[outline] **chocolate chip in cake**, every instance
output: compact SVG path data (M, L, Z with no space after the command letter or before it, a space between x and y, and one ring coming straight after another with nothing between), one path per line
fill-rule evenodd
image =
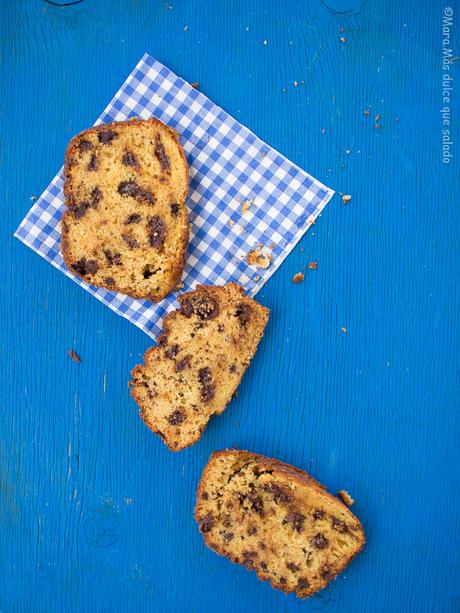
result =
M242 303L237 306L235 313L235 316L239 318L240 323L243 327L246 326L250 319L251 311L250 307L247 303Z
M182 302L181 312L187 316L185 317L189 317L193 314L196 314L201 320L205 321L214 319L219 313L219 306L216 300L212 296L199 294L199 295Z
M264 570L267 570L268 567L266 562L265 561L261 561L260 563L260 567Z
M90 205L87 201L83 201L78 204L79 205L69 207L72 212L74 218L77 219L81 219L86 213Z
M206 403L211 401L214 397L215 391L215 387L212 381L212 372L209 367L205 367L198 370L198 378L201 385L201 399Z
M205 533L210 531L213 528L214 524L214 519L213 514L209 511L200 521L200 522L199 526L201 531Z
M251 510L252 510L256 513L262 516L264 511L264 507L262 498L260 496L251 494L247 496L251 503Z
M128 233L125 233L121 235L123 239L130 248L130 249L134 249L139 247L139 243L138 242L132 235Z
M305 520L305 516L300 513L292 511L285 517L282 524L291 523L296 531L300 533L303 531L303 525Z
M95 154L93 154L88 164L87 169L89 171L93 171L97 170L98 165L97 162L97 158Z
M109 249L104 249L103 252L106 258L109 265L120 265L122 264L122 260L120 252L114 253Z
M263 487L264 491L272 495L275 503L280 503L284 504L290 501L291 497L288 491L284 488L274 483L266 483Z
M157 215L150 218L147 224L148 234L149 239L151 247L158 247L162 246L165 240L166 234L166 228L163 219Z
M324 511L318 509L314 511L313 516L313 517L315 520L319 520L323 518L324 516Z
M334 578L334 575L331 569L328 565L325 565L321 568L320 573L322 578L326 580L329 580Z
M111 277L105 277L105 279L104 280L107 285L114 285L115 283L114 279Z
M176 202L174 202L170 204L170 207L171 213L174 217L177 216L180 210L180 205Z
M333 517L332 520L332 525L333 529L341 533L345 533L347 531L347 527L344 521L340 520L337 518Z
M139 168L139 163L136 156L131 152L130 151L126 151L123 155L122 159L122 163L126 166L130 166L134 168Z
M294 563L292 562L288 562L287 564L286 562L286 567L293 572L295 572L299 571L300 567Z
M71 264L72 269L78 274L83 276L96 274L99 267L97 262L95 260L89 259L88 260L84 257L73 264Z
M225 527L230 527L232 524L232 518L230 514L225 514L222 519L222 523L224 526Z
M95 186L91 192L91 206L96 209L98 204L104 195L98 186Z
M255 526L249 526L247 530L247 535L250 536L257 534L257 527Z
M180 350L180 348L178 344L174 344L165 350L165 356L170 359L174 359L176 357Z
M223 535L223 539L225 543L229 543L234 537L234 533L232 532L225 532Z
M134 213L135 214L131 214L125 219L124 223L125 225L129 225L135 223L137 223L141 221L142 217L140 214Z
M258 555L256 551L243 550L242 554L243 558L242 562L248 569L254 567L254 560Z
M128 181L124 181L119 184L118 189L118 193L123 196L130 196L135 198L138 197L141 188L139 186L135 181L132 180Z
M164 146L161 140L159 135L157 135L155 143L155 154L158 160L163 171L170 171L170 162L168 157L166 154Z
M184 414L179 410L175 410L168 418L168 422L172 425L178 425L184 422L185 418Z
M305 578L299 578L297 585L297 589L303 589L301 590L309 588L309 583L307 579Z
M280 580L280 584L285 585L287 582L285 577L280 577L279 582Z
M185 356L185 357L176 363L175 370L177 372L181 372L187 368L190 364L190 356Z
M315 535L311 541L312 546L313 546L319 549L323 549L327 547L329 544L328 540L323 534L319 533Z
M81 152L84 152L89 150L92 149L92 144L90 141L86 140L81 140L79 143L79 148Z
M101 131L99 131L98 136L99 142L103 144L108 144L112 142L116 136L115 132L109 129Z
M207 500L209 499L209 495L208 492L204 491L203 491L201 495L201 496L203 500Z
M231 364L229 367L229 372L234 373L238 372L237 371L237 366L235 364Z

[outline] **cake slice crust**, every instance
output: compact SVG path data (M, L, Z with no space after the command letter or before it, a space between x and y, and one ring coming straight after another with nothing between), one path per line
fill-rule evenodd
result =
M366 543L361 523L341 501L326 491L324 487L303 471L274 459L245 451L224 450L213 453L203 472L198 486L195 517L205 542L210 548L234 562L245 565L248 570L255 570L259 579L270 582L273 587L288 593L293 591L299 598L305 598L322 589L341 572Z
M136 366L132 372L131 393L140 408L140 415L148 427L160 436L171 450L178 451L195 443L201 436L211 416L223 412L235 391L258 346L268 320L269 310L243 294L243 288L234 282L223 286L199 285L195 291L178 296L182 308L171 313L165 318L163 332L158 340L159 346L150 348L146 351L143 365Z
M80 133L71 140L66 152L64 170L64 189L66 210L61 221L61 249L65 263L69 270L91 284L138 298L145 298L158 302L174 289L180 278L184 265L189 236L188 216L185 202L188 190L188 166L176 132L156 119L145 120L133 119L128 121L96 126Z

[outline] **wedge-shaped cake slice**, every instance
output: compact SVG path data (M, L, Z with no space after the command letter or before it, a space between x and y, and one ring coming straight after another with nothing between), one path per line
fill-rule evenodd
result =
M347 507L304 471L270 458L244 451L224 450L213 454L204 470L198 487L195 517L207 545L218 553L255 571L260 580L269 580L273 587L306 598L324 587L340 573L365 544L365 537L360 523Z
M187 209L185 203L188 187L188 169L186 160L176 132L157 120L134 120L97 126L80 133L71 140L66 152L64 171L64 187L66 210L61 221L62 239L61 248L65 263L69 270L91 284L133 296L159 301L176 286L183 269L189 234Z
M139 365L132 371L131 393L140 407L140 415L150 429L159 435L171 450L178 451L195 443L200 437L212 415L222 413L226 408L254 354L268 320L269 310L246 296L240 286L232 282L223 287L201 285L194 291L178 297L181 308L165 317L163 333L158 340L160 346L149 348L144 355L145 365Z

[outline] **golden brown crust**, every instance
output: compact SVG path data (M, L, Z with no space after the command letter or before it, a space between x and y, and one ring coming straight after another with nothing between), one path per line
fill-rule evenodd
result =
M326 500L333 501L334 507L340 510L342 518L345 515L353 528L354 535L358 538L358 544L354 551L348 557L344 557L340 564L335 565L334 572L319 588L311 585L304 589L289 589L282 583L273 579L270 574L256 567L254 569L258 578L263 581L268 581L272 587L287 593L295 592L298 597L306 598L323 588L340 574L358 553L365 547L365 536L362 526L359 521L342 501L331 494L323 486L304 471L281 461L258 454L242 450L226 449L213 452L202 474L197 489L197 500L194 511L195 520L199 523L203 520L203 500L205 494L207 501L211 482L210 474L214 469L214 463L220 459L233 458L238 458L238 471L253 462L257 462L257 465L266 470L276 471L277 476L282 478L287 483L294 483L301 487L307 486L313 496L317 496L318 500ZM210 542L209 533L201 530L206 545L214 551L236 563L242 563L239 558L214 541Z
M61 222L61 251L65 265L73 273L94 286L120 292L135 298L144 298L157 303L174 290L180 279L185 263L190 231L188 222L185 226L179 248L179 256L173 263L171 270L169 284L162 291L154 293L145 293L130 286L121 288L115 284L110 286L81 274L74 268L75 262L69 252L69 243L68 238L69 226L72 222L72 216L69 208L72 201L72 183L70 171L81 137L97 134L105 130L127 125L140 123L158 128L167 133L174 139L177 145L177 150L181 158L186 175L186 185L180 199L182 207L186 211L185 203L189 187L188 165L185 154L179 140L179 134L169 126L156 119L143 120L136 117L129 120L98 125L82 131L73 137L66 148L63 174L64 178L63 190L67 209L63 214Z
M132 371L131 394L140 408L140 417L151 430L160 436L171 451L178 451L192 445L200 438L212 416L224 412L258 346L268 319L269 310L244 295L243 288L234 282L222 287L200 285L193 291L177 297L182 309L168 313L164 320L162 333L158 339L159 346L151 347L144 353L144 364L136 366ZM222 340L218 334L223 333L224 321L232 344L236 342L240 355L235 360L239 359L238 368L227 375L224 384L215 373L213 398L201 402L190 398L190 385L193 390L199 384L196 376L203 370L209 369L217 373L219 369L224 368L226 356L221 356ZM183 313L189 303L200 300L217 304L221 313L215 318L202 320L196 314L187 316ZM230 317L223 317L239 304L249 305L253 320L246 322L244 329L237 323L231 331ZM166 408L171 415L173 409L181 411L181 421L172 429L167 422ZM183 372L176 369L180 358L188 360L187 369ZM170 350L174 348L176 352L173 357L165 358L169 338ZM213 357L216 351L221 361L218 366ZM186 397L182 402L180 395L181 385ZM223 394L218 390L223 385L228 387ZM179 353L177 337L182 334ZM233 351L230 346L228 352L229 357ZM203 334L200 340L194 335ZM189 428L184 435L184 427ZM175 337L176 341L172 342L170 338Z

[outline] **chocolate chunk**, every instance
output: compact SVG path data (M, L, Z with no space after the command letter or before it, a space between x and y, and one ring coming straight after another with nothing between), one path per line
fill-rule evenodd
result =
M297 532L301 533L303 530L303 525L305 520L305 516L295 511L290 511L283 521L283 524L292 523L293 527Z
M97 262L95 260L87 259L83 257L75 263L71 265L72 269L78 274L82 276L90 275L94 275L97 271L99 267Z
M266 549L266 546L264 542L260 541L259 541L258 545L259 549L264 550Z
M114 279L111 277L105 277L105 279L104 280L107 285L114 285L115 283Z
M272 495L275 503L285 503L290 502L291 498L290 494L286 490L286 489L274 483L266 483L263 487L264 491Z
M260 566L263 570L267 570L268 566L267 568L267 563L265 561L261 561L263 562L260 562Z
M106 258L109 265L121 265L122 263L121 254L119 253L114 253L109 249L104 249L103 252Z
M254 560L258 555L256 551L243 550L242 554L243 558L242 563L247 567L245 568L250 569L254 567Z
M299 578L297 585L297 588L300 589L306 589L309 587L309 583L307 579L305 578Z
M99 131L98 136L99 142L103 144L107 144L111 143L114 138L116 137L116 133L110 129L106 129L108 130Z
M327 565L324 565L320 571L321 577L326 580L330 580L334 578L334 575L331 568Z
M319 549L323 549L327 547L329 543L328 539L323 535L323 534L319 533L315 535L311 541L312 546L313 546Z
M198 370L198 378L201 385L201 399L206 403L210 402L214 398L215 392L215 387L212 381L212 372L209 367L205 367Z
M93 154L88 164L87 169L89 171L93 171L97 170L98 165L97 162L97 158L95 154Z
M139 244L137 240L130 234L126 233L125 233L121 235L123 240L124 240L131 249L138 248Z
M127 196L132 197L139 201L143 201L147 202L152 205L155 203L155 199L153 195L150 191L142 189L135 181L131 180L121 182L118 187L118 193L123 196Z
M181 424L185 420L185 416L184 415L180 410L175 410L168 418L168 422L172 425L177 425Z
M201 532L205 532L205 533L210 531L214 525L214 520L213 513L209 512L200 520L200 524L199 525Z
M163 171L170 171L170 163L169 159L166 154L165 149L158 134L155 143L155 154L158 160Z
M223 324L221 323L220 322L217 326L217 329L219 333L220 333L224 332L225 328Z
M287 564L286 562L286 567L293 572L296 572L301 569L300 568L299 566L292 562L288 562Z
M75 206L73 206L69 207L75 219L80 219L86 214L87 210L90 206L90 204L86 201L82 201L82 202Z
M86 140L81 140L78 145L81 152L84 152L89 150L92 149L92 144L90 141Z
M229 543L234 537L234 533L232 532L225 532L223 535L223 539L225 543Z
M316 520L322 519L324 516L324 511L318 509L316 510L315 510L313 514L313 518Z
M247 530L247 535L250 536L257 534L257 530L258 531L256 526L249 526Z
M183 301L181 307L181 312L187 316L185 317L189 317L194 313L202 320L213 320L219 313L219 306L216 300L211 295L198 295Z
M125 225L129 225L135 223L137 223L141 221L142 217L140 214L134 213L135 214L130 214L126 219L124 223Z
M177 372L181 372L190 365L190 357L192 356L185 356L185 357L176 363L175 370Z
M251 311L251 309L249 305L245 303L242 303L237 306L235 313L235 316L240 320L240 324L244 327L246 326L250 319Z
M201 495L201 496L203 500L208 500L209 498L209 494L205 491L203 491Z
M231 364L229 367L229 372L234 373L238 372L237 371L237 366L235 364Z
M344 521L340 520L337 518L333 517L332 520L332 525L333 529L341 533L343 533L347 532L347 527Z
M137 159L135 155L131 152L130 151L126 151L123 155L122 162L124 165L133 167L137 169L138 167L139 169L139 164Z
M262 498L260 496L256 495L249 494L248 497L251 503L251 510L260 515L263 516L264 511L264 507Z
M170 204L170 207L171 213L174 217L177 216L180 210L180 205L176 202L174 202Z
M279 582L281 583L279 584L285 585L286 583L287 582L285 577L280 577Z
M232 518L230 514L225 514L222 519L222 523L224 527L231 527L232 523Z
M174 359L177 355L180 350L180 348L178 344L174 344L167 349L165 351L165 356L170 359Z
M91 192L91 205L93 208L97 208L98 203L99 203L103 196L103 194L101 190L100 190L98 186L95 186Z
M157 215L150 218L147 224L148 234L149 239L151 247L161 247L164 243L166 235L166 228L163 219Z

